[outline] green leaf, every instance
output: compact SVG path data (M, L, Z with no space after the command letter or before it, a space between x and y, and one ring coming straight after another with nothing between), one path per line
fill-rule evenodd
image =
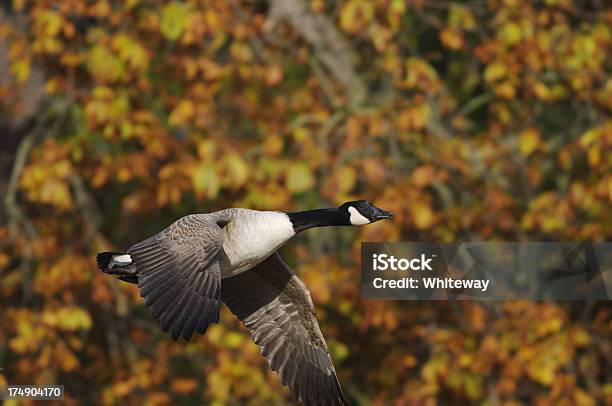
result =
M177 2L173 2L164 7L161 12L161 25L160 29L165 38L171 41L176 41L182 34L186 26L186 19L189 11L187 5Z
M97 45L89 50L87 61L88 69L93 76L103 81L113 81L118 79L123 75L124 69L123 65L121 62L109 49L102 45Z
M287 188L293 193L298 193L303 192L313 187L315 183L315 179L313 175L309 166L305 163L295 163L290 166L287 173L286 184Z
M192 184L197 195L204 195L212 200L217 197L220 187L219 179L213 166L206 163L204 163L195 168L195 169L192 173Z

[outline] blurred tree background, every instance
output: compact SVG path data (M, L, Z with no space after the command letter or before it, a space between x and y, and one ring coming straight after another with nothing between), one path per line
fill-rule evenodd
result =
M360 404L612 404L612 306L607 302L546 303L542 302L384 302L360 300L358 262L360 241L468 241L472 240L539 241L601 241L612 236L612 6L605 0L472 0L458 3L442 0L323 0L215 1L12 0L0 2L0 187L3 197L0 230L0 384L63 384L73 404L285 404L291 399L240 324L224 308L221 323L189 343L170 341L143 307L137 288L97 272L95 252L129 247L186 214L236 207L289 211L336 205L349 199L366 198L397 214L393 221L356 229L308 231L282 250L309 287L341 381L349 398Z

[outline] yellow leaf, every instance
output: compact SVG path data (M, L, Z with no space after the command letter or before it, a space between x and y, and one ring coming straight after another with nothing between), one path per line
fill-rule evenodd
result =
M546 101L551 99L551 92L549 88L544 84L540 82L536 82L534 86L534 91L537 97L542 100Z
M514 45L520 41L522 36L521 29L519 25L513 22L508 22L503 24L497 34L498 39L499 39L504 43L509 46Z
M418 131L424 129L429 122L431 114L431 108L426 104L419 104L406 109L396 117L396 124L399 129L407 131Z
M522 132L519 137L519 150L522 155L527 156L531 154L536 151L539 147L541 143L541 138L539 133L535 128L531 128Z
M36 16L34 24L35 26L35 30L43 37L47 38L56 36L59 33L62 26L62 17L57 13L50 10L46 10Z
M64 307L59 309L47 310L42 314L42 321L50 326L66 330L71 330L88 329L91 327L92 321L88 312L80 308L74 307Z
M448 19L448 23L450 27L456 28L469 31L474 29L476 26L476 21L474 16L470 10L466 7L460 4L455 3L451 3Z
M217 197L220 187L219 179L215 170L211 164L205 164L198 165L191 173L193 187L197 195L201 195L203 194L207 197L213 199Z
M581 327L576 326L570 331L570 335L572 343L577 347L584 347L590 344L592 341L591 337L588 331Z
M544 232L550 232L560 230L566 226L565 219L561 218L555 213L549 214L543 216L541 220L541 227Z
M102 45L97 45L89 50L87 60L88 69L94 77L104 81L111 81L119 79L123 73L123 66L119 59L104 46Z
M534 361L528 364L526 369L529 377L533 380L545 386L550 386L554 382L555 374L558 366L555 360L543 358L542 356Z
M12 1L13 5L13 10L19 12L23 10L25 4L25 0L14 0Z
M507 72L507 68L505 64L500 62L493 62L487 66L484 73L484 77L486 82L491 83L496 81L506 76Z
M181 100L177 105L172 111L169 117L169 123L174 126L180 126L185 125L188 121L192 119L195 113L195 107L194 103L190 100Z
M587 155L588 162L590 167L594 168L598 166L601 162L601 150L598 145L594 145L589 148Z
M459 31L452 29L444 29L439 34L441 42L448 48L454 50L458 50L464 47L464 39L463 34Z
M405 13L406 9L406 2L403 0L392 0L390 6L390 11L395 14L397 15L401 15Z
M284 141L282 137L278 135L271 135L267 136L263 144L263 148L266 154L270 156L274 156L279 154L283 151L284 145Z
M144 72L148 68L149 60L149 56L146 49L135 39L124 34L119 34L113 38L112 45L121 60L132 69L140 73Z
M228 332L224 338L224 345L228 347L229 348L238 348L244 341L243 335L233 332Z
M439 90L440 87L438 74L434 67L426 61L422 59L414 57L411 57L406 60L405 66L406 74L404 85L408 88L418 88L433 93Z
M94 98L99 99L104 99L109 100L113 98L114 96L114 92L112 88L105 86L96 86L98 87L94 87L91 93Z
M214 141L210 140L202 140L198 145L197 151L201 161L209 161L214 160L217 153L217 145Z
M342 193L346 193L350 191L354 187L357 177L357 173L353 167L344 166L338 169L335 175L338 181L338 191Z
M311 134L310 130L308 128L302 127L297 127L293 129L293 136L296 141L302 141L308 138Z
M467 374L465 378L465 390L468 397L474 401L482 397L483 387L483 382L482 375L471 374Z
M499 97L507 99L512 99L514 98L516 94L516 90L514 86L511 81L504 81L495 87L495 94Z
M57 358L60 360L60 366L62 370L68 372L76 370L80 365L79 361L76 357L73 352L69 350L66 346L62 344L56 347L55 350Z
M340 27L345 31L352 34L355 34L364 29L366 25L370 23L374 16L374 5L372 2L363 0L351 0L344 4L344 5L340 12Z
M25 59L17 59L11 66L11 72L15 77L18 84L24 84L28 79L30 75L31 69L31 65L29 60Z
M227 168L230 182L232 187L239 187L243 185L247 181L249 173L249 168L245 161L237 153L231 153L226 156L225 161Z
M189 11L186 4L177 2L173 2L163 7L161 14L161 24L160 29L162 34L170 41L176 41L182 34L186 26L186 21Z
M576 388L574 394L574 400L576 405L579 406L594 406L597 404L595 399L589 394L583 390L579 388Z
M363 161L363 172L366 177L368 181L377 183L380 182L384 182L386 174L385 166L378 159L374 158L368 158Z
M382 52L388 47L389 40L392 38L393 34L388 28L382 25L378 24L372 24L369 29L369 34L372 41L377 51Z
M55 205L58 207L67 209L72 207L72 199L70 191L66 182L55 178L49 178L40 185L40 189L36 191L31 191L30 195L34 201L38 200L42 203L46 203Z
M597 128L592 128L584 133L580 138L579 143L582 148L587 147L598 139L599 135L599 129Z
M419 229L425 229L429 228L433 224L435 220L435 216L428 204L421 202L416 202L411 205L411 210L415 226Z
M421 187L426 187L434 181L435 173L435 168L430 165L421 165L413 170L411 176L411 180L416 186Z
M251 61L253 58L253 52L250 46L243 42L237 41L233 41L230 47L230 53L232 57L236 59L236 61L245 63Z
M347 346L343 343L334 339L330 339L328 342L330 351L332 354L334 359L337 359L341 361L341 360L346 359L349 354L349 350Z
M315 185L315 179L309 166L305 163L295 163L290 166L287 173L286 181L286 185L289 190L293 193L298 193L303 192L311 188Z

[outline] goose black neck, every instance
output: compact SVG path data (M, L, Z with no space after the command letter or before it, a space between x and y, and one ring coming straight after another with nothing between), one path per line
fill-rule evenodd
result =
M346 217L336 208L327 208L325 209L318 209L291 213L287 213L296 233L303 231L310 228L316 227L335 226L350 225L350 223Z

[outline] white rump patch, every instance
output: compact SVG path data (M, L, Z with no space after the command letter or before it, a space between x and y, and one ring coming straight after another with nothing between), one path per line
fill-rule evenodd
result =
M127 254L123 254L125 255L116 255L112 257L113 262L117 263L118 264L127 264L132 262L131 256Z
M362 225L369 224L371 220L369 220L360 213L357 209L352 206L348 206L348 210L350 214L350 223L353 225Z

